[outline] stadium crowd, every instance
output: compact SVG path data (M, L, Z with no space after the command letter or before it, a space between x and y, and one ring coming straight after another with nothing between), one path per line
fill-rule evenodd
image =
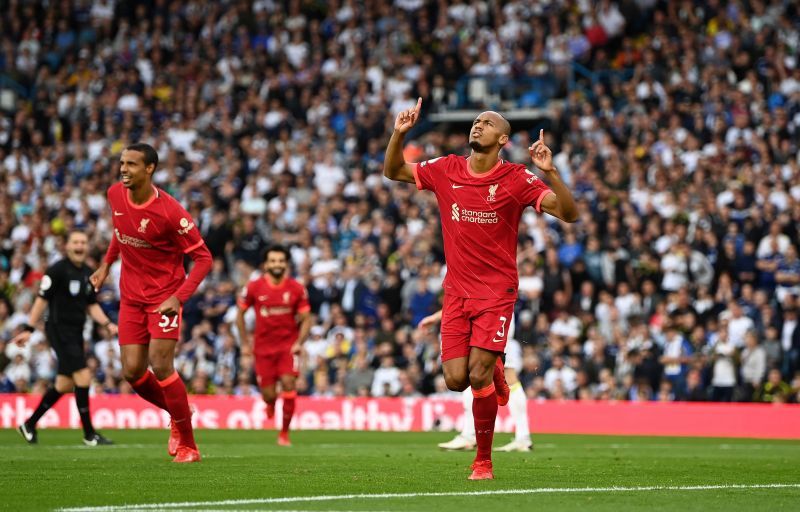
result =
M214 267L197 294L184 305L184 341L175 358L191 394L255 394L252 354L240 350L234 324L237 293L257 274L266 246L276 242L291 247L293 274L307 286L316 320L303 353L299 392L315 396L413 396L445 394L436 333L414 329L420 319L439 308L445 265L434 196L382 178L382 157L395 114L423 97L423 128L411 134L407 159L467 152L467 127L437 128L426 118L464 105L458 92L464 77L486 76L522 98L526 78L538 77L553 85L552 115L533 124L546 128L557 166L579 201L580 222L569 226L529 211L522 217L516 337L523 345L522 382L529 398L625 400L728 400L781 402L800 401L800 61L800 11L791 1L486 1L482 0L176 1L125 2L81 0L39 3L0 1L0 87L18 96L17 105L0 96L0 392L41 391L56 369L44 336L22 348L7 342L25 321L44 269L59 258L63 234L76 227L89 234L97 263L112 236L104 190L118 178L116 160L124 145L140 140L156 146L161 160L154 180L192 212L214 257ZM116 341L99 326L86 326L95 393L126 393ZM528 162L531 135L511 124L514 135L504 154L511 161ZM106 312L116 319L119 275L113 275L97 298Z

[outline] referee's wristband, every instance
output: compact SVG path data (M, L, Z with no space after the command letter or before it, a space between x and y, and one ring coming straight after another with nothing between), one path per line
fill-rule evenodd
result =
M25 324L21 324L21 328L26 331L30 333L33 333L35 330L35 328L29 324L27 323L23 323Z

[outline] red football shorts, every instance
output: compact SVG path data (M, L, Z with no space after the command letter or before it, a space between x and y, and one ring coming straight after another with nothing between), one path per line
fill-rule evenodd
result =
M119 311L119 320L118 324L120 345L147 344L153 339L179 339L181 328L181 311L178 315L169 316L153 312L160 305L152 305L140 306L121 303Z
M477 347L497 353L503 353L507 342L509 329L517 298L501 299L474 299L458 297L445 294L442 313L441 328L442 361L469 356L470 347Z
M279 352L259 355L255 355L255 370L259 387L270 386L275 384L282 375L291 375L296 377L298 374L298 358L288 350Z

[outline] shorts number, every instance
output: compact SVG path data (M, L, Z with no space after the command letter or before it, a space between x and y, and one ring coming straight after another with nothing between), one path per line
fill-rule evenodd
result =
M507 319L508 318L504 316L500 316L499 319L501 323L501 327L497 330L496 335L497 336L501 338L505 337L505 328Z
M173 315L175 316L170 317L166 315L161 315L161 320L157 325L163 329L169 326L174 329L178 327L178 315Z

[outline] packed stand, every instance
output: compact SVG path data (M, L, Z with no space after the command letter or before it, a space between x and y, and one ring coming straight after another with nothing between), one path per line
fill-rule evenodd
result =
M529 398L593 400L720 400L797 402L800 397L800 263L797 252L800 235L800 13L793 2L514 2L397 0L354 2L247 1L205 2L157 0L148 5L100 0L41 4L11 2L0 15L0 86L20 98L15 108L0 94L0 291L0 392L36 392L55 375L55 362L42 336L22 349L7 342L26 319L43 270L60 257L61 235L75 227L89 233L97 262L112 236L104 190L117 179L116 159L125 144L144 140L158 149L161 161L154 182L179 199L194 216L216 261L200 292L184 305L184 340L175 361L192 394L256 395L252 354L241 351L235 329L236 295L258 272L265 247L274 242L290 246L294 273L308 288L316 321L303 352L299 391L312 396L448 396L442 377L437 333L414 329L420 319L439 308L445 264L434 196L382 178L382 156L395 114L423 97L423 126L409 137L408 159L468 152L466 126L437 130L428 117L475 100L475 88L465 93L465 78L489 77L482 107L519 96L512 108L543 104L532 84L546 84L554 115L526 127L546 128L557 166L579 201L580 222L568 226L529 210L523 217L519 250L520 289L515 331L525 358L520 377ZM130 393L120 373L118 345L104 329L86 326L96 393ZM529 162L530 133L517 128L503 156L516 162ZM116 319L118 267L98 298L106 313Z

